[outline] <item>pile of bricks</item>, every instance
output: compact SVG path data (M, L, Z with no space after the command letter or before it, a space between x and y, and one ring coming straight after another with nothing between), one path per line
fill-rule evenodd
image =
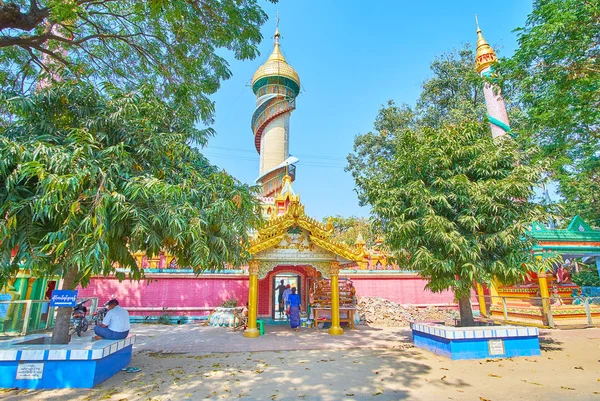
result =
M409 326L411 322L442 322L446 325L450 326L454 325L454 321L459 316L457 311L438 308L434 306L429 306L421 308L412 306L406 306L398 304L383 298L375 297L363 297L358 300L357 307L361 319L361 323L375 326L392 327L400 327Z

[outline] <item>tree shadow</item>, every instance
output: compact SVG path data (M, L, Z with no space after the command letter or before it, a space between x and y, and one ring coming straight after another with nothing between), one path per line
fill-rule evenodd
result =
M550 333L539 333L540 350L544 352L560 351L564 349L560 346L564 343L552 338Z

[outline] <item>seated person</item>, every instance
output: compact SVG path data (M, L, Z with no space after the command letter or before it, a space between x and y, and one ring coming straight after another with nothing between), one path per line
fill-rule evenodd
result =
M128 336L130 328L129 314L127 310L120 307L119 303L115 298L106 303L108 311L102 322L94 328L95 337L93 337L92 341L105 339L112 340L117 340L126 338Z
M564 304L561 297L560 297L557 286L554 286L552 291L551 298L551 305L555 306L559 306Z

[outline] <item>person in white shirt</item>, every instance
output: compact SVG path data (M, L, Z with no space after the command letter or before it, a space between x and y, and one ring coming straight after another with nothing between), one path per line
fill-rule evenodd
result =
M128 336L130 328L129 314L127 310L120 307L119 303L116 299L112 299L107 304L108 311L102 322L94 328L94 332L96 335L91 341L104 339L113 340L125 339Z

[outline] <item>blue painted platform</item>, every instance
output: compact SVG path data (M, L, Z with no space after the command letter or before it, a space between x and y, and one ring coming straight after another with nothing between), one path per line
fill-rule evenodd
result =
M131 360L133 346L135 339L134 335L122 340L102 340L88 343L74 342L65 345L22 343L39 341L49 337L44 335L32 335L0 342L0 388L46 389L69 388L91 388L111 377L129 364Z
M461 327L452 327L427 323L411 323L414 346L428 350L434 353L454 360L469 359L504 358L523 356L540 356L539 333L538 328L530 327L503 326Z

